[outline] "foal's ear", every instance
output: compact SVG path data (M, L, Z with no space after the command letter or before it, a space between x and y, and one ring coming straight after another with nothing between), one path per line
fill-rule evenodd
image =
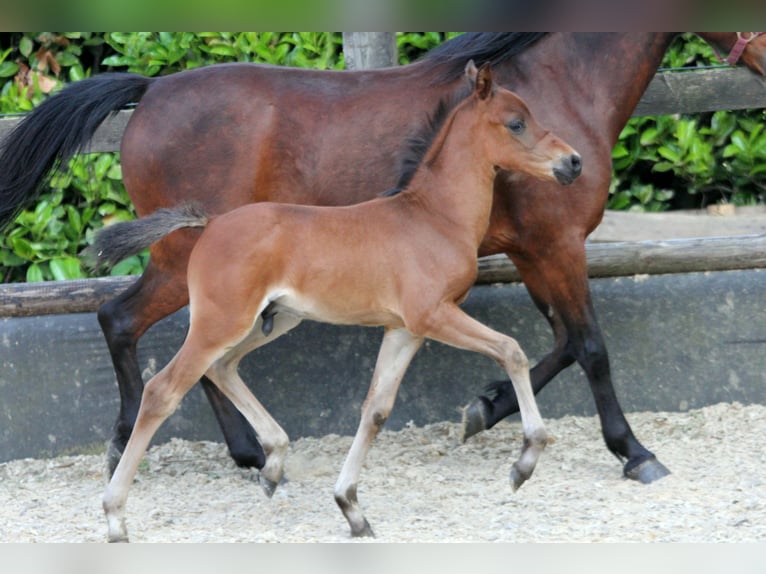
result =
M492 95L492 70L489 69L489 62L480 65L482 66L475 72L474 89L480 100L488 100ZM477 68L474 65L474 70Z
M473 60L471 58L466 65L465 70L465 75L467 79L469 84L470 84L472 88L475 84L476 79L478 70Z

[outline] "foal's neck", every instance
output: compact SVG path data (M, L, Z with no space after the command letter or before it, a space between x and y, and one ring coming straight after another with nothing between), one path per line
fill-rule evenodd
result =
M485 153L486 147L473 113L469 110L456 111L443 127L403 195L415 200L426 209L429 214L449 220L455 238L463 231L467 240L474 242L478 246L486 232L492 205L493 185L495 174L494 166Z

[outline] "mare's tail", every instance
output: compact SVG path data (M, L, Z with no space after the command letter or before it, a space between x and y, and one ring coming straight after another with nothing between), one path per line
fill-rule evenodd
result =
M76 153L82 150L93 136L99 125L108 117L131 103L138 102L153 79L135 74L121 73L105 73L70 84L49 98L27 115L0 144L0 230L6 227L20 211L33 202L54 170L66 162Z
M80 253L86 264L96 269L112 267L122 260L143 250L177 229L196 227L206 227L209 217L196 204L185 204L174 208L162 208L145 217L130 221L117 223L102 229L96 235L94 243Z

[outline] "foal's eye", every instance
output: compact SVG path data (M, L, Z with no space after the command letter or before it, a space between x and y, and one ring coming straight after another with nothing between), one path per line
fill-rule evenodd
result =
M518 135L524 131L526 127L524 120L520 119L515 119L510 121L507 125L507 127L513 134Z

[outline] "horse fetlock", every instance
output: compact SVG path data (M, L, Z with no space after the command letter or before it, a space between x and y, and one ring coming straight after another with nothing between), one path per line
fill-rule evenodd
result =
M529 433L524 440L524 450L530 447L540 448L540 450L544 449L547 445L553 444L555 441L551 434L550 436L545 428L540 428Z

